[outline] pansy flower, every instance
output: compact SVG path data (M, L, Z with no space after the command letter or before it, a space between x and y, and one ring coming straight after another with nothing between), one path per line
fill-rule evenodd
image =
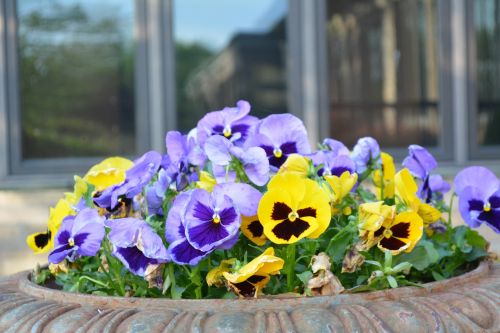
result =
M258 122L258 118L248 115L252 106L247 101L241 100L237 102L236 107L227 107L219 111L214 111L207 114L197 123L197 138L200 145L204 145L206 141L210 136L217 135L222 135L236 144L240 145L244 143L252 127Z
M293 173L298 175L301 177L305 178L310 176L314 176L315 172L314 167L310 158L295 153L290 155L289 155L285 162L281 166L278 171L278 174L287 173Z
M279 274L284 265L283 259L275 256L273 248L268 248L260 255L233 273L227 272L223 272L223 276L227 281L229 286L235 293L241 297L257 297L258 295L269 281L271 275Z
M355 170L355 165L352 159L347 155L337 155L332 151L318 151L308 156L310 157L316 167L319 167L318 172L318 176L329 176L333 175L338 176L342 175L346 171L352 174Z
M272 169L276 171L285 162L289 155L296 153L304 155L309 154L311 149L309 143L306 128L300 119L290 114L274 114L262 119L256 126L252 134L248 139L246 143L246 147L260 147L265 150L267 156Z
M408 169L404 168L398 172L395 177L395 184L397 201L405 205L408 210L415 212L422 218L426 226L437 221L441 218L441 212L437 209L429 204L422 202L417 195L418 187L414 179Z
M368 167L372 167L377 166L380 162L380 148L377 141L371 137L364 137L359 139L354 147L352 152L351 157L355 164L357 173L360 174L366 171Z
M173 261L179 264L195 265L211 252L217 249L230 249L238 239L241 222L241 215L251 216L256 214L257 206L261 196L260 192L247 184L238 183L217 184L211 193L201 189L195 189L178 195L175 200L167 216L165 237L170 244L168 251Z
M39 232L29 235L26 240L27 244L36 254L45 253L53 248L54 240L56 234L59 229L64 218L70 215L75 214L70 204L64 199L60 199L54 208L50 208L50 213L47 225L46 231Z
M113 256L119 259L128 270L134 274L140 276L145 276L148 271L148 268L168 261L168 257L167 252L162 240L148 224L144 220L133 218L123 218L119 219L108 219L105 225L111 229L108 235L109 240L113 246Z
M423 147L418 145L410 145L408 149L410 154L403 161L403 166L408 169L413 176L421 180L422 182L419 187L417 195L426 203L430 203L435 196L438 200L443 194L450 190L450 185L439 175L430 175L431 171L437 167L437 162L431 153Z
M57 264L66 259L73 261L82 256L95 256L100 248L102 240L105 234L104 223L105 218L100 216L96 210L87 208L78 213L76 216L69 216L65 218L54 240L54 249L50 254L48 258L50 263Z
M362 249L367 250L376 244L378 240L375 234L382 226L385 222L386 225L392 223L396 213L396 207L394 206L385 205L383 201L376 202L372 202L364 203L359 206L358 225L359 235L362 242L361 245Z
M162 158L160 154L154 151L149 151L134 162L134 166L126 171L126 175L125 180L121 183L108 188L102 192L95 195L94 200L97 206L113 211L118 205L120 196L131 200L135 196L143 191L144 187L148 184L159 169Z
M392 255L397 255L403 251L407 252L411 252L422 236L423 232L423 220L419 215L413 212L402 212L396 215L395 219L386 219L382 225L374 234L375 239L378 239L378 247L383 251L391 251Z
M357 183L358 175L355 173L350 173L349 171L345 171L339 176L334 175L330 176L326 176L325 178L331 189L332 197L331 199L332 205L337 205L341 203L344 198L348 195Z
M496 233L500 233L500 180L488 169L483 167L473 166L462 170L454 179L455 191L459 198L459 209L462 217L469 226L475 228L484 223L494 230Z
M269 163L265 151L259 147L252 147L244 149L236 146L229 140L221 136L211 136L206 142L204 146L205 151L212 164L214 175L218 182L235 182L237 171L235 168L241 168L250 181L256 185L261 186L265 185L269 179ZM241 165L231 168L235 162Z
M303 178L296 174L286 173L282 174L278 174L272 178L268 185L268 191L263 195L258 208L258 216L263 226L266 237L274 243L281 244L292 244L305 237L314 238L319 237L327 228L330 222L331 216L331 212L328 195L317 183L309 179Z

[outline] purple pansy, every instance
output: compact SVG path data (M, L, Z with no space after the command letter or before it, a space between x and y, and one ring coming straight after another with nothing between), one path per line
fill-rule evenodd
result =
M336 156L342 156L340 155L350 156L350 152L348 148L341 142L337 140L329 138L327 138L323 140L323 144L322 145L324 146Z
M433 198L441 199L444 193L450 191L450 185L439 175L430 175L430 172L437 167L437 162L431 153L423 147L418 145L410 145L408 149L410 154L403 161L403 166L407 168L413 176L421 180L422 182L419 187L417 195L427 203L431 202Z
M154 214L163 215L163 208L162 210L163 203L166 197L166 193L170 184L172 180L165 169L161 169L158 173L158 180L151 185L147 187L146 192L146 197L148 208L150 214Z
M94 198L94 202L101 208L106 208L110 210L114 210L118 204L118 199L122 196L128 199L133 199L133 197L142 192L145 186L150 182L152 178L159 169L162 158L158 152L153 151L149 151L138 159L134 161L134 166L126 171L126 175L125 180L121 183L108 188Z
M241 214L250 216L256 214L259 201L261 197L261 193L249 185L240 183L217 184L211 193L201 189L195 189L178 195L175 200L167 218L165 236L170 245L168 249L169 255L173 261L179 264L195 265L213 251L217 249L229 249L237 242L239 235L239 229L241 221Z
M258 122L258 118L248 115L252 106L247 101L241 100L237 102L236 107L227 107L219 111L214 111L207 114L197 123L197 138L200 145L203 145L210 136L215 135L221 135L229 139L237 144L243 144L247 137L252 127Z
M236 170L225 170L235 159L240 162L246 175L251 182L259 186L265 185L269 179L269 163L265 151L259 147L252 147L245 149L235 146L232 142L225 138L217 135L209 138L205 144L204 147L206 153L212 163L214 175L218 182L234 182L236 177Z
M309 154L311 150L306 129L304 125L300 119L290 114L275 114L267 117L260 121L252 134L248 139L246 143L246 147L260 147L265 151L272 169L277 170L286 160L289 155L296 153L304 155Z
M352 152L351 157L355 164L357 173L360 174L367 170L368 166L372 164L380 164L380 148L378 142L374 138L370 137L364 137L359 139L354 147Z
M493 229L496 233L500 233L500 180L488 169L483 167L473 166L462 170L454 179L455 191L459 198L459 209L462 216L467 224L472 227L478 227L484 222Z
M121 261L126 268L135 275L144 276L149 265L155 265L168 261L168 255L162 240L146 222L142 220L134 218L123 218L119 219L110 219L106 221L106 226L111 229L108 235L109 240L113 246L113 250L112 254Z
M55 264L59 263L66 258L70 261L73 261L79 257L84 256L94 256L99 251L102 240L105 234L104 223L104 217L101 217L96 210L88 208L82 210L75 216L69 216L64 219L58 232L54 240L54 249L50 254L48 258L49 262Z

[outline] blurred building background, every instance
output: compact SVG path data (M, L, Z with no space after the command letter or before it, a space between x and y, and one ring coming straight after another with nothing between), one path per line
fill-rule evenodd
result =
M410 143L427 146L441 162L441 171L450 176L464 165L481 164L500 172L500 0L210 0L0 0L0 231L0 275L27 268L44 258L31 256L25 247L24 236L42 227L48 215L48 209L70 185L73 174L83 172L102 157L119 154L133 157L148 149L164 150L164 133L170 129L190 130L204 113L234 104L239 98L251 101L253 114L262 117L275 112L291 112L305 120L313 142L329 136L343 141L351 147L360 136L373 135L386 150L401 158Z

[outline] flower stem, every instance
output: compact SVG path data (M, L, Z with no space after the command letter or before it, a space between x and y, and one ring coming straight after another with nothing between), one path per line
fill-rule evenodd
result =
M289 244L287 248L287 267L286 271L287 277L287 287L289 292L293 292L294 288L295 268L296 246L295 244Z
M355 222L350 222L336 234L332 237L325 250L326 254L330 253L331 248L336 242L347 234L351 233L354 230L355 226Z

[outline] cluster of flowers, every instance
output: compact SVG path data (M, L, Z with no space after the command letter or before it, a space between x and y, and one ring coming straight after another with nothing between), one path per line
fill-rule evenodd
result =
M166 155L151 150L133 162L119 157L109 158L91 168L83 178L75 177L74 191L65 195L51 211L46 231L28 236L27 243L37 253L49 252L50 271L55 277L76 272L96 287L91 291L109 288L119 295L139 295L125 276L129 274L172 297L180 290L190 288L181 284L181 274L187 274L195 285L195 297L207 297L209 288L225 287L240 296L258 296L274 277L276 281L266 293L295 292L321 290L337 281L329 266L341 264L343 274L354 274L372 261L363 259L412 252L422 238L441 233L450 227L441 215L449 210L442 197L451 187L440 175L431 173L438 166L432 155L422 147L413 144L398 173L391 155L381 151L375 139L369 137L361 138L351 151L341 142L326 138L316 152L311 149L306 130L301 120L290 114L274 114L261 120L249 115L250 103L240 100L236 106L206 114L186 136L173 130L166 135ZM471 167L461 172L455 179L455 191L460 199L460 211L465 221L473 228L486 223L498 233L500 229L500 181L487 168ZM309 275L303 275L311 261L314 269Z

